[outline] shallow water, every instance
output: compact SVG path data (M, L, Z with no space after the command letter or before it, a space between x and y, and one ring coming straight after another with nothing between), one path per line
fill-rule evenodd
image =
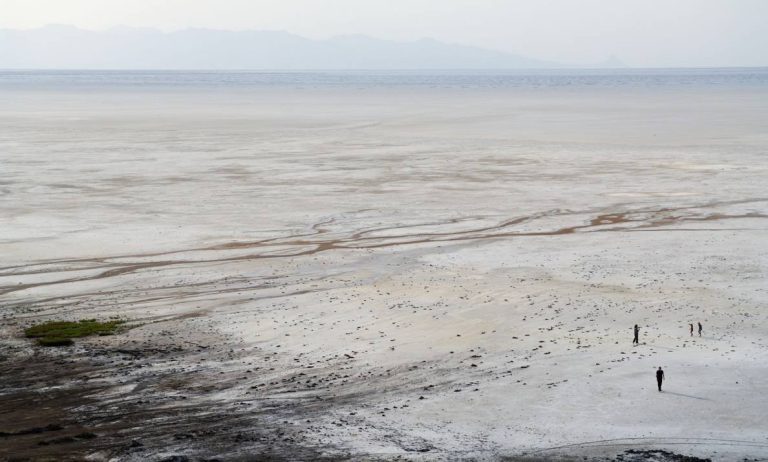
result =
M596 69L464 71L293 71L103 71L50 70L46 71L0 70L0 87L47 87L52 88L92 86L145 88L156 87L184 88L191 87L237 89L235 88L280 87L297 89L306 88L386 88L390 87L499 89L504 88L591 88L635 87L639 88L725 86L768 86L768 68L682 68L678 69Z

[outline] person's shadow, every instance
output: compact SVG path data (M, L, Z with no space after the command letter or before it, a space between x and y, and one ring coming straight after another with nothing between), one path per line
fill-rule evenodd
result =
M667 391L663 391L662 393L670 395L672 395L684 397L701 400L712 401L711 399L707 398L690 395L685 394L681 393Z

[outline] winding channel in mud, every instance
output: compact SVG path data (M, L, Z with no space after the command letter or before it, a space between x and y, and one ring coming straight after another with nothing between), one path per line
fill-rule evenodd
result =
M0 278L11 278L17 276L54 274L95 270L104 270L92 275L57 279L41 282L20 283L0 285L0 295L37 287L110 278L143 270L182 265L209 264L276 258L286 258L306 256L334 250L360 250L443 242L472 241L506 238L556 236L578 233L650 231L680 229L671 227L686 223L709 222L743 219L766 219L768 215L760 212L736 213L723 213L707 211L712 208L740 204L768 202L765 197L738 201L719 202L687 207L647 209L613 212L553 210L533 215L503 220L494 225L444 232L406 232L390 235L376 235L381 232L436 226L448 226L467 221L480 220L485 217L467 217L450 219L440 222L427 222L415 225L382 227L359 230L337 237L324 238L332 232L327 226L334 224L333 219L314 224L309 233L253 241L235 242L166 252L79 259L55 260L0 268ZM532 224L544 218L588 215L580 224L551 229L537 230L515 230L515 226ZM245 249L262 249L260 253L232 256L220 256L221 252ZM214 258L171 258L191 252L211 252ZM153 259L149 261L136 261L140 259Z

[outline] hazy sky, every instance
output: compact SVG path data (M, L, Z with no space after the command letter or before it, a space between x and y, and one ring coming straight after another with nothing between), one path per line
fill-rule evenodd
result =
M120 25L157 28L169 31L193 27L239 30L244 29L283 30L311 38L360 33L386 39L407 40L429 37L449 42L475 45L563 63L584 64L600 62L613 53L632 66L768 66L768 0L0 0L0 28L33 28L49 24L69 24L88 29L103 29Z

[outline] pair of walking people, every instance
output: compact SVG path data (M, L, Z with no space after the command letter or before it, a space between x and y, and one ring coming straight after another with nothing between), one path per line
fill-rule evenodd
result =
M701 337L703 328L702 324L699 322L697 322L698 326L698 333L699 337ZM693 336L694 334L694 325L691 323L689 324L690 328L690 335Z

